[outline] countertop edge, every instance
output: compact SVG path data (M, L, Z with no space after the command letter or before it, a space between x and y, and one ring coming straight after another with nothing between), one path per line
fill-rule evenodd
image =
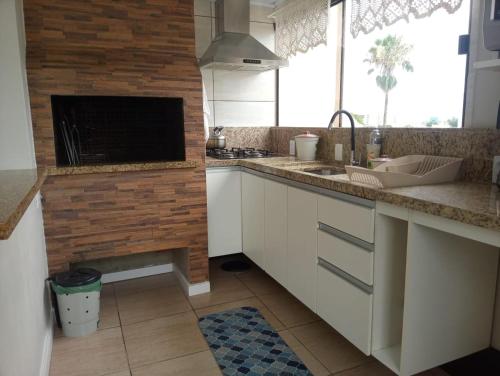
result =
M202 165L201 161L195 160L189 160L187 161L157 162L145 163L122 164L108 165L96 165L72 167L48 167L48 175L51 176L78 175L101 173L129 172L170 169L185 169L196 168Z
M13 232L35 196L40 189L44 182L47 176L47 169L43 168L37 170L37 179L31 188L26 194L22 200L18 203L16 207L8 217L6 221L0 224L0 240L7 240Z
M305 179L296 179L292 177L294 170L281 169L288 172L287 174L279 174L280 167L267 166L247 160L206 160L206 168L215 168L236 166L248 168L276 176L287 178L294 181L370 200L379 201L412 210L456 221L462 223L500 232L500 217L495 217L491 215L454 206L444 204L385 190L357 184L335 180L326 179L318 180L321 177L309 176ZM277 169L277 173L273 173L272 169Z

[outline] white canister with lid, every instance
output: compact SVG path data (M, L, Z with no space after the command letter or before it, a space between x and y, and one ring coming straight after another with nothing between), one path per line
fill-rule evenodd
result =
M315 160L316 154L317 144L319 140L319 136L309 133L311 132L305 132L307 133L295 136L296 154L298 159L302 160L307 161Z

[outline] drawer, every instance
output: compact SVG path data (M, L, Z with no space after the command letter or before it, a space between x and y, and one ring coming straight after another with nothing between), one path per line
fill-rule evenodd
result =
M353 284L332 270L329 264L319 259L318 278L317 314L365 354L369 355L371 351L372 302L373 296L372 294Z
M374 243L374 209L329 197L325 196L319 196L318 201L318 221L351 235L370 243Z
M373 285L373 252L340 238L329 232L327 228L323 228L321 223L318 232L318 256L360 280L366 284Z

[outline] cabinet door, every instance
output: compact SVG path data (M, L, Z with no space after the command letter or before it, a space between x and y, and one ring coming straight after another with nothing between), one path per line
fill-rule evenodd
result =
M207 190L208 212L208 243L209 257L219 256L241 252L242 248L241 204L241 172L239 171L224 169L207 169Z
M242 217L243 239L243 253L247 256L260 267L264 269L264 234L265 226L264 222L265 216L264 204L265 196L265 183L264 179L248 173L242 173Z
M371 347L372 296L371 292L364 291L339 275L325 268L326 263L318 265L318 294L317 311L318 315L363 352L369 356Z
M287 280L285 285L288 290L307 306L314 311L316 311L317 236L317 195L313 193L308 192L294 188L288 186L287 209Z
M270 180L265 180L265 243L264 266L265 271L281 284L285 284L287 271L286 267L287 251L287 186Z

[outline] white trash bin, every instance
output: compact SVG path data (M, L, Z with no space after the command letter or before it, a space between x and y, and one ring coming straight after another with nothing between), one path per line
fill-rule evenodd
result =
M87 268L83 268L75 271L60 273L54 276L52 283L52 287L57 296L58 310L63 332L65 336L72 337L86 336L96 331L99 323L101 279L101 273L96 270Z

